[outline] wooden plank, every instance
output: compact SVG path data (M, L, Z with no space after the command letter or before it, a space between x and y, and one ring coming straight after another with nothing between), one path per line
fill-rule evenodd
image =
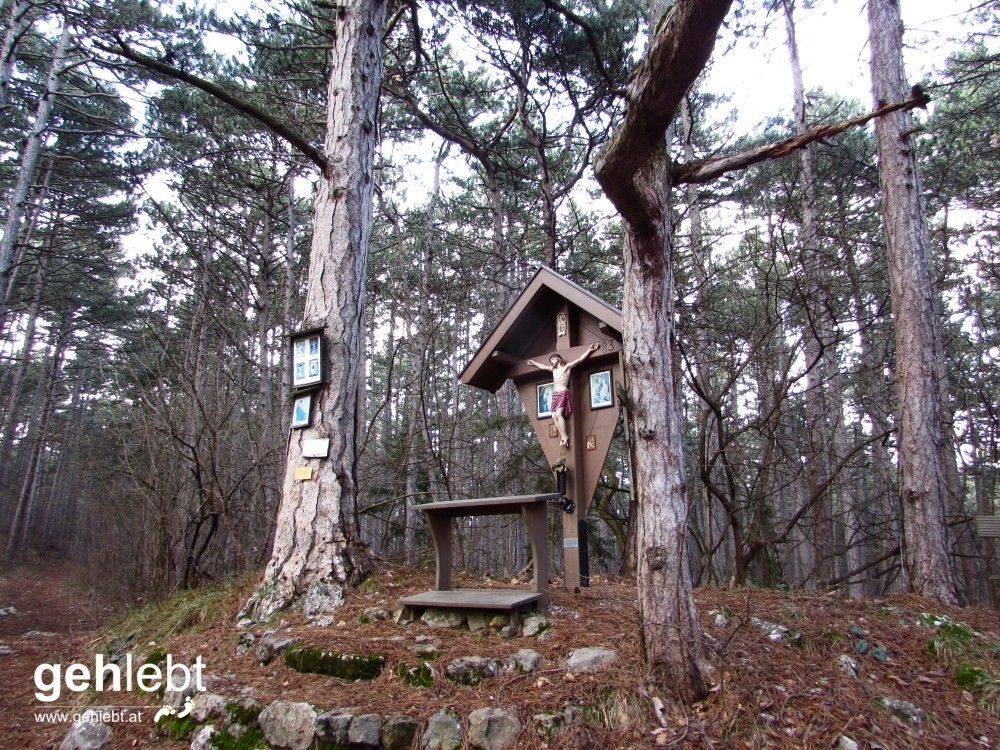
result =
M548 494L500 497L427 503L415 507L424 512L444 515L449 517L521 513L523 507L539 503L545 503L559 499L560 495L556 493L546 493Z
M404 606L419 607L461 608L510 611L523 608L543 600L544 594L535 592L515 590L456 589L448 591L430 591L400 599L399 603Z
M1000 516L992 516L983 515L974 517L977 535L981 538L1000 538Z

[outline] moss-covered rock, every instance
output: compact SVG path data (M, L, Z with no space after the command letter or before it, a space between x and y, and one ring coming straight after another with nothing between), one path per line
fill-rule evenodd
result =
M360 654L348 654L297 644L284 651L284 662L291 668L304 673L318 673L350 681L362 679L371 680L378 676L385 664L385 656L376 653Z
M237 736L227 731L219 731L212 735L209 741L209 746L215 750L270 750L270 746L266 741L261 730L257 728L243 733Z
M183 740L189 738L197 727L197 723L190 715L179 719L176 715L168 714L161 717L155 724L155 733L160 736L178 740Z
M434 671L427 663L417 666L411 667L403 661L396 666L396 675L405 683L413 687L428 688L432 685L434 677Z

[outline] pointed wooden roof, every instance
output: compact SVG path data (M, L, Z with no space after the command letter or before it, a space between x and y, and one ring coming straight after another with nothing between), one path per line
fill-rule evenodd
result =
M495 392L502 386L509 376L511 364L532 356L538 356L540 352L530 350L540 326L553 319L566 301L603 323L615 337L620 339L622 330L622 313L585 289L545 266L541 266L498 323L459 377L461 382Z

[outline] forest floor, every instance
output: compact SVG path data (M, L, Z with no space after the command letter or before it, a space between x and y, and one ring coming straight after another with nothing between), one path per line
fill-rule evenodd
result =
M203 658L212 691L231 696L247 686L264 706L277 699L309 702L321 710L351 707L355 713L408 714L424 720L446 705L464 716L480 706L502 706L516 711L525 726L517 747L529 748L835 748L844 736L866 748L1000 748L1000 611L947 607L909 595L859 601L813 593L790 593L758 589L699 589L696 597L713 668L709 698L686 708L662 693L665 707L658 718L644 687L634 587L629 581L598 577L578 595L555 587L547 615L553 624L551 637L502 639L493 632L432 629L418 622L401 627L388 620L367 623L361 612L378 604L391 608L400 597L432 588L432 571L383 568L349 598L336 623L324 628L306 626L294 615L277 625L306 643L351 652L378 651L386 656L387 666L372 683L351 683L291 670L279 657L262 667L252 650L237 658L236 612L254 585L251 579L208 596L164 603L109 624L112 613L95 593L75 584L72 570L65 566L42 565L0 573L0 609L13 606L18 614L0 617L0 641L14 652L0 658L0 748L57 748L69 725L40 723L35 715L49 707L34 698L33 672L40 663L94 663L95 656L131 628L138 655L162 646L177 660ZM473 688L456 685L439 674L450 660L468 654L502 659L521 648L533 648L544 657L540 671L527 675L502 674ZM184 748L189 743L156 738L151 731L156 699L127 693L116 701L90 690L57 702L103 706L114 701L146 710L141 724L115 723L111 750L137 747ZM408 648L420 634L438 638L444 652L435 663L439 675L428 689L408 686L396 677L397 664L418 662ZM619 656L604 673L571 675L561 664L572 649L586 646L612 647ZM533 734L532 714L583 705L587 720L546 740ZM893 714L884 699L910 702L921 713L913 721ZM857 664L857 676L845 672L843 656ZM459 585L501 585L465 579Z

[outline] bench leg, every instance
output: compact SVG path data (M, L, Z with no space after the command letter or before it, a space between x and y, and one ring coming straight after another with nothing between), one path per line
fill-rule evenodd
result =
M436 560L436 590L446 591L451 589L452 569L452 555L451 518L434 513L428 512L428 525L435 548Z
M547 608L549 601L547 590L549 575L549 560L547 534L547 507L543 504L522 505L522 513L524 522L527 529L532 550L534 574L533 578L534 590L543 595L537 604L540 609Z

